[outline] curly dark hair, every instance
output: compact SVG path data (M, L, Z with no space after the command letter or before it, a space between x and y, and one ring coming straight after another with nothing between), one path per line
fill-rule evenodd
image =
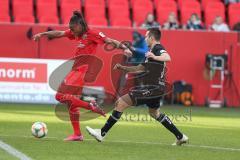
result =
M83 33L84 33L88 30L88 26L84 18L80 12L78 11L73 11L73 14L71 18L70 19L69 25L72 25L77 24L81 25L83 29Z

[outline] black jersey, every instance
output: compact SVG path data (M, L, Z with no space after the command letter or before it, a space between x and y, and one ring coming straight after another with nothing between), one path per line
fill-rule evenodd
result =
M142 78L143 85L164 85L165 83L165 73L166 69L165 68L166 64L167 63L158 61L151 59L153 58L146 58L144 63L141 64L145 67L145 72L143 77ZM160 56L161 54L166 52L165 48L160 44L156 44L150 51L156 56Z

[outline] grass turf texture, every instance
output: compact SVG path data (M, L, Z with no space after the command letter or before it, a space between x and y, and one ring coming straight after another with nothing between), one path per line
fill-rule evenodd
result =
M99 118L81 123L81 127L86 140L83 142L64 142L62 139L73 132L69 123L60 120L55 116L53 107L44 105L0 104L0 140L12 146L35 160L50 160L54 159L61 160L76 160L80 159L89 160L122 160L120 159L129 160L143 160L147 159L158 160L164 159L171 160L184 160L188 159L207 160L239 160L240 156L240 109L228 108L214 109L194 107L190 108L179 106L172 107L164 106L161 110L169 115L180 129L190 137L190 144L182 147L170 146L176 138L166 130L163 126L147 117L147 109L141 107L128 109L119 123L115 125L108 135L103 143L99 143L87 134L85 130L86 125L99 128L105 123L106 118ZM30 126L37 121L41 121L47 124L49 132L47 137L42 139L37 139L31 136ZM17 159L0 149L0 160L10 160ZM231 150L233 148L238 150Z

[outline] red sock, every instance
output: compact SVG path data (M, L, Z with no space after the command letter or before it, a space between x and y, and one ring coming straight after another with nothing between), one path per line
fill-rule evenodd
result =
M89 106L89 103L79 99L79 98L76 97L72 95L68 94L57 93L56 96L56 100L57 100L62 103L65 103L70 102L69 104L73 105L80 108L84 108L88 110L92 110L92 108L93 107Z
M79 99L75 97L72 97L71 100L72 104L76 106L76 107L88 109L86 110L92 110L92 108L89 104L89 103Z
M69 109L69 114L71 122L74 132L75 135L81 135L80 126L79 119L80 115L79 110L78 108L71 105L71 107Z

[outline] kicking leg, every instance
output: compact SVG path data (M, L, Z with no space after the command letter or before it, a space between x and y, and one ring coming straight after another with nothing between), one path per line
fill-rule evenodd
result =
M86 128L89 134L93 136L94 138L100 142L102 141L105 136L108 132L113 126L120 118L122 114L123 111L127 108L131 106L132 106L133 103L129 95L127 94L121 97L116 101L114 110L113 110L112 114L108 119L105 124L102 128L103 129L93 129L87 126Z
M62 103L68 104L72 106L78 107L79 108L83 108L85 109L90 110L101 115L105 117L105 112L97 105L96 101L86 102L79 99L79 97L71 94L63 94L58 92L55 97L57 98L55 99Z
M172 133L174 134L177 139L176 143L174 144L177 145L182 145L182 144L187 142L188 141L188 137L180 132L170 119L168 116L162 113L161 113L159 108L149 108L149 113L151 117L152 117L159 122L167 129Z

